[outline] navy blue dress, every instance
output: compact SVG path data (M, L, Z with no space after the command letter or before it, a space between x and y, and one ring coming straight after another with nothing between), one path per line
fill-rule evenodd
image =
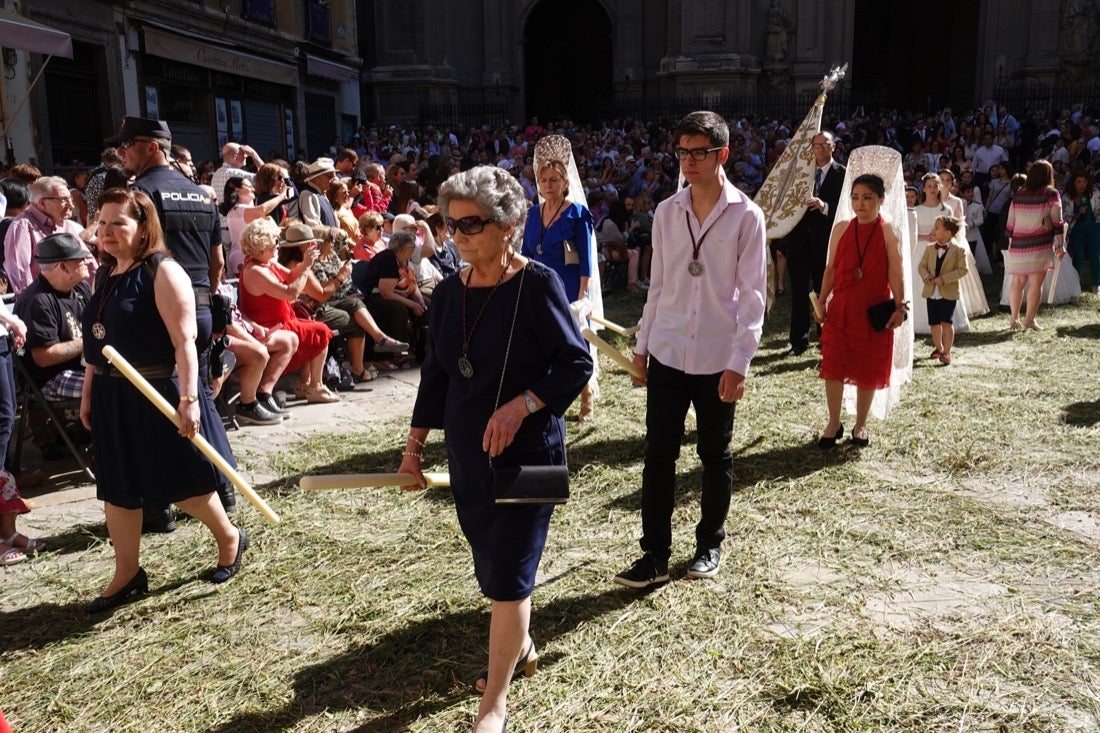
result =
M429 345L412 419L414 428L444 428L452 490L460 525L471 547L477 580L484 595L502 602L529 598L554 507L546 505L494 505L490 495L491 477L488 457L481 444L486 424L493 413L513 317L517 313L500 405L529 389L547 405L523 421L512 443L492 464L498 466L565 464L565 431L562 416L589 379L594 365L569 309L569 301L555 272L532 262L524 270L500 285L472 335L468 357L475 371L469 380L458 371L463 335L463 293L468 272L464 271L445 279L436 288L430 313ZM493 289L489 287L468 288L466 316L468 330Z
M543 229L539 204L530 207L526 220L522 248L523 255L552 269L561 278L569 303L579 298L580 278L591 277L594 264L590 259L589 243L593 233L592 215L589 210L577 203L570 202L562 211L558 219L548 229ZM577 247L579 265L566 265L564 259L564 243L567 239Z
M175 426L125 377L97 373L93 378L91 400L92 436L96 459L97 498L125 509L162 508L174 502L216 491L221 473L190 441L180 436ZM175 366L175 351L167 329L156 306L154 294L154 274L140 264L124 274L107 277L98 286L82 317L86 363L102 368L109 365L101 350L111 344L132 366ZM199 388L200 432L231 465L235 465L224 427L207 390ZM173 408L181 402L177 377L146 378ZM98 321L106 328L103 340L94 337L92 325Z

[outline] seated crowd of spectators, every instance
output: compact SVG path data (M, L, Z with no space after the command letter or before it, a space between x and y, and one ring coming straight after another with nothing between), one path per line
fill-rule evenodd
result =
M219 165L195 162L186 148L172 146L172 166L204 187L219 206L227 265L222 289L234 301L222 344L234 357L241 398L236 417L249 424L278 424L287 411L271 394L284 372L299 371L296 395L315 403L340 400L332 385L373 380L380 371L416 363L423 353L426 316L434 286L461 267L459 255L435 206L439 185L455 172L485 163L511 171L533 203L538 195L532 163L533 143L543 134L560 133L571 141L588 205L595 223L602 263L627 263L626 289L643 292L647 285L650 227L655 206L678 189L678 170L670 121L615 120L580 126L568 120L542 125L534 117L527 126L365 128L311 162L264 159L248 145L227 143ZM869 143L890 146L902 153L906 183L918 186L925 173L949 171L955 193L967 201L967 218L982 222L982 234L993 260L1003 243L1003 215L1012 197L1012 177L1040 157L1053 163L1056 185L1066 192L1066 221L1083 215L1079 202L1095 197L1100 216L1100 117L1082 104L1055 114L1015 114L990 102L956 116L949 108L931 113L825 116L822 126L836 135L836 158L843 163L852 149ZM96 205L100 192L130 182L115 149L106 149L97 168L77 167L68 178L45 176L31 164L12 165L0 181L5 216L0 225L3 258L0 288L21 295L17 311L32 328L28 338L30 372L49 396L79 395L80 371L71 357L79 347L79 314L95 275L96 257L46 262L35 255L38 242L51 234L70 233L96 254ZM731 118L731 152L726 174L733 184L753 195L787 146L799 120ZM1083 251L1070 249L1077 269L1093 269ZM328 368L337 344L344 369Z

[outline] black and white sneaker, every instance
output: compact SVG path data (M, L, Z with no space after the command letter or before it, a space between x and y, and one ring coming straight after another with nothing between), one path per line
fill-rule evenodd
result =
M632 564L630 568L619 573L613 578L613 582L625 586L638 589L642 589L669 581L667 560L663 561L656 559L651 553L647 553Z
M688 577L703 579L716 577L721 561L721 555L718 548L712 548L698 550L691 565L687 571Z
M278 416L282 419L289 419L291 415L291 411L284 406L280 405L276 397L273 394L257 393L257 401L269 412Z
M247 425L271 425L280 424L282 420L281 416L271 412L258 400L248 405L243 403L239 404L236 409L235 416L238 422Z

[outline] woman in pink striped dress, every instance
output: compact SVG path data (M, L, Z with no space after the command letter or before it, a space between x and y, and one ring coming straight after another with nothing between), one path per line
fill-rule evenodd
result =
M1041 329L1035 320L1041 297L1043 282L1047 273L1052 270L1054 255L1061 259L1065 255L1061 196L1053 186L1053 168L1047 160L1038 160L1031 166L1025 183L1014 196L1010 206L1006 225L1009 247L1005 254L1005 270L1012 278L1009 295L1011 316L1010 329L1020 328L1019 314L1025 285L1028 285L1026 310L1023 326L1035 330Z

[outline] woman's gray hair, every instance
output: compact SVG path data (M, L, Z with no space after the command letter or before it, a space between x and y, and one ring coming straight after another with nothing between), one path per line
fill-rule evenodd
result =
M416 236L410 232L406 231L399 231L393 233L390 237L388 244L388 249L396 252L407 247L415 247L417 243Z
M510 173L494 166L478 166L451 176L440 186L438 200L439 209L445 217L449 217L449 206L452 201L472 201L485 216L503 227L515 223L512 240L506 244L513 245L522 238L527 211L529 206L522 187Z

